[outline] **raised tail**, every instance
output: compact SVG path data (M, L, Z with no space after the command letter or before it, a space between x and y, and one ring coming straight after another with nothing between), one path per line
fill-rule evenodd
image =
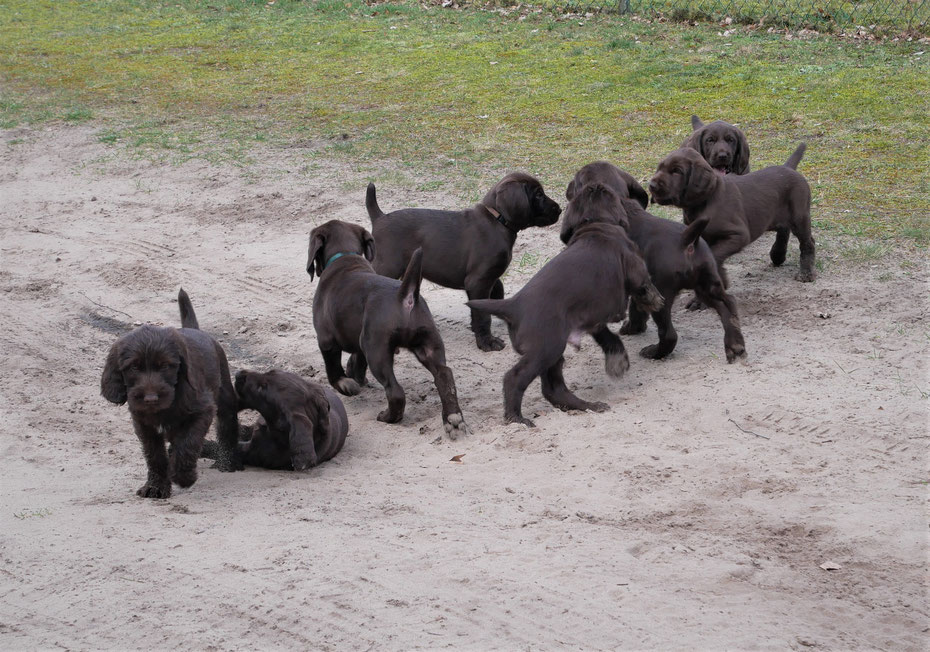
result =
M700 237L705 229L709 222L709 217L704 216L694 221L683 230L680 239L680 248L687 253L693 253L694 247Z
M199 330L199 324L191 302L187 293L181 288L178 295L178 301L181 319L181 324L183 328L195 329Z
M510 324L512 319L511 310L511 299L477 299L467 301L466 305L472 309L498 317Z
M806 150L806 143L802 141L798 146L792 155L788 159L785 164L785 166L796 170Z
M399 294L404 309L409 314L419 299L420 295L420 288L422 276L422 248L417 248L414 252L401 279L401 284ZM374 186L369 185L369 189L372 190Z
M375 220L385 215L378 205L376 197L376 189L374 183L369 183L367 187L366 196L366 207L370 220L374 225Z

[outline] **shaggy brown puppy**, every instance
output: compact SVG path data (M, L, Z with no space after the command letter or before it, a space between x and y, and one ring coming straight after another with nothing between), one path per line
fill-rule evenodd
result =
M542 393L549 402L563 410L608 410L608 404L587 402L574 395L566 386L562 372L564 361L563 353L567 343L579 346L581 335L599 333L602 338L606 332L614 341L605 364L612 375L621 375L629 365L627 355L619 338L606 329L606 323L622 320L628 297L648 311L658 310L662 300L649 278L645 266L621 228L610 224L583 224L576 230L566 248L548 263L511 298L502 300L489 299L468 301L470 307L499 317L507 323L512 344L521 358L504 376L504 416L506 422L518 422L532 427L534 423L522 416L522 399L527 387L537 376L541 377ZM600 186L594 191L611 192Z
M789 230L798 238L800 247L800 270L795 278L802 282L812 282L817 274L814 269L815 245L812 235L810 211L811 193L807 180L795 170L807 146L802 142L784 165L768 167L742 176L731 175L721 176L693 149L683 148L668 155L659 165L649 184L650 193L658 204L679 206L683 209L684 223L689 224L700 218L708 218L708 225L702 234L711 247L724 283L728 285L723 265L725 260L768 231L776 231L776 239L770 252L773 265L780 266L785 260Z
M735 300L725 292L710 248L700 236L707 224L706 218L696 221L689 226L656 217L644 210L639 202L625 198L631 183L636 185L635 196L646 193L629 174L609 163L597 162L580 169L566 193L569 200L562 222L560 238L567 243L577 228L584 223L600 221L620 225L626 224L626 232L639 249L651 278L664 300L661 309L652 313L659 335L659 342L640 350L642 357L661 359L673 351L677 342L677 334L672 323L671 308L681 289L695 289L698 296L717 311L724 329L725 351L728 363L745 356L745 346L740 329ZM621 335L645 332L647 315L634 304L629 307L629 318L620 331ZM597 180L615 193L587 193L588 186L579 186L578 180Z
M285 371L275 370L263 373L241 369L236 375L235 386L239 399L239 408L257 410L261 416L255 424L240 434L239 448L244 465L283 470L304 470L333 458L342 448L348 432L348 418L341 400L332 390ZM207 441L204 446L201 457L215 458L217 448L214 442Z
M556 222L561 210L558 204L546 195L539 181L526 173L511 173L493 187L479 204L462 211L422 209L401 209L385 215L377 205L374 184L368 186L366 204L379 250L372 264L378 273L393 278L400 278L415 248L423 248L423 277L445 287L466 290L469 299L488 298L504 298L504 289L500 278L508 267L518 232L529 227L544 227ZM504 341L491 335L491 321L488 315L472 310L471 325L478 347L484 351L502 350Z
M446 365L444 345L425 300L420 295L422 249L415 250L400 281L377 274L368 261L374 258L374 241L370 233L360 227L332 219L311 232L306 270L312 280L315 272L321 279L313 302L313 321L330 384L344 395L358 395L368 365L377 380L384 386L389 406L377 416L379 421L394 423L402 420L405 404L404 392L394 376L393 359L397 348L408 348L432 374L442 403L442 418L447 434L453 439L467 430L458 405L453 373ZM341 357L343 351L350 352L348 376L342 366Z
M234 471L242 468L237 451L238 428L236 395L230 379L227 360L221 345L200 330L189 297L182 288L178 296L182 328L176 329L145 325L119 338L111 347L101 376L101 393L109 401L120 405L128 401L135 431L142 444L148 470L147 482L136 491L139 496L150 498L169 498L173 482L184 488L193 485L197 478L196 461L215 413L217 420L218 457L215 467L222 471ZM167 440L169 447L167 454L164 447Z
M750 172L749 161L750 153L747 139L744 133L737 127L729 123L719 120L705 125L696 115L692 115L692 121L693 133L682 143L681 148L690 148L699 152L714 170L722 174L730 174L743 175Z

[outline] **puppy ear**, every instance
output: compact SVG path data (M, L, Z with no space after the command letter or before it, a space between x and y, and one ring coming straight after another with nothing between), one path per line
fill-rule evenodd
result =
M178 360L179 364L178 369L175 388L175 392L185 393L185 385L194 394L204 386L199 368L195 366L191 366L189 360L189 354L186 342L183 336L176 331L172 332L178 351Z
M316 272L316 276L321 277L323 270L325 261L323 259L325 239L321 233L313 232L310 237L306 270L312 281L314 277L314 271Z
M750 152L748 142L742 130L736 130L737 142L737 147L732 168L735 174L742 175L749 173L749 162Z
M495 207L504 217L522 228L528 221L531 212L527 189L524 183L517 181L511 181L497 188L495 195Z
M687 207L699 204L706 200L718 180L715 172L705 160L703 158L689 161L683 184L678 206Z
M367 230L363 230L362 240L364 257L370 262L375 258L375 242L373 236Z
M642 186L636 180L631 177L627 182L630 198L638 202L645 210L648 206L649 198L648 194Z
M111 347L104 366L101 379L101 393L104 398L113 403L120 405L124 404L127 400L127 389L121 372L119 368L119 339Z
M314 443L314 423L304 414L296 412L291 415L289 435L289 447L293 469L297 471L304 470L316 465L318 461ZM316 424L318 427L322 420L317 420ZM325 420L328 422L328 415Z
M704 132L703 126L702 126L695 129L689 137L682 144L681 148L688 148L693 149L703 154L702 144Z
M574 198L576 191L576 182L574 178L573 178L568 185L566 189L566 197L569 202Z
M699 117L695 113L691 117L691 121L693 130L696 131L704 126L704 124Z

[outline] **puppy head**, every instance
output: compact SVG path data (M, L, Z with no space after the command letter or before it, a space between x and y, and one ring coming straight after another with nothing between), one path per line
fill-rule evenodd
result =
M673 205L684 208L696 206L706 202L720 182L717 174L695 149L683 148L673 152L660 162L649 184L649 189L655 202L664 205Z
M714 170L721 174L746 174L749 170L749 146L745 135L740 129L729 123L722 121L716 121L706 125L693 115L692 120L694 131L682 146L691 148L699 152Z
M482 202L484 205L495 209L517 230L535 226L543 227L553 224L558 220L561 209L559 204L546 195L539 181L530 175L522 173L510 173L486 194Z
M176 330L145 325L122 337L113 344L107 357L101 379L101 393L108 400L119 405L128 401L131 412L142 414L155 414L168 408L173 404L181 382L190 382L186 343Z
M573 198L569 201L562 222L560 238L566 245L571 239L575 231L584 224L593 223L604 223L619 226L624 229L629 229L629 221L627 213L618 194L609 186L599 183L591 183L573 192Z
M566 197L570 202L578 190L591 183L599 182L609 186L619 197L636 200L644 209L648 207L648 195L636 179L629 173L606 161L596 161L585 166L578 171L566 189Z
M369 261L373 260L375 253L374 237L362 227L337 220L331 220L315 228L311 231L308 250L307 272L313 281L314 273L321 277L324 269L331 257L337 254L357 254L362 255Z

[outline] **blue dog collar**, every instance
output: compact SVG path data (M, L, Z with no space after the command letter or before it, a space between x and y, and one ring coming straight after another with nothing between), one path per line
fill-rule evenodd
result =
M334 261L339 258L344 256L355 255L360 255L353 252L347 252L345 253L339 253L335 254L328 259L324 265L324 269L330 265Z

